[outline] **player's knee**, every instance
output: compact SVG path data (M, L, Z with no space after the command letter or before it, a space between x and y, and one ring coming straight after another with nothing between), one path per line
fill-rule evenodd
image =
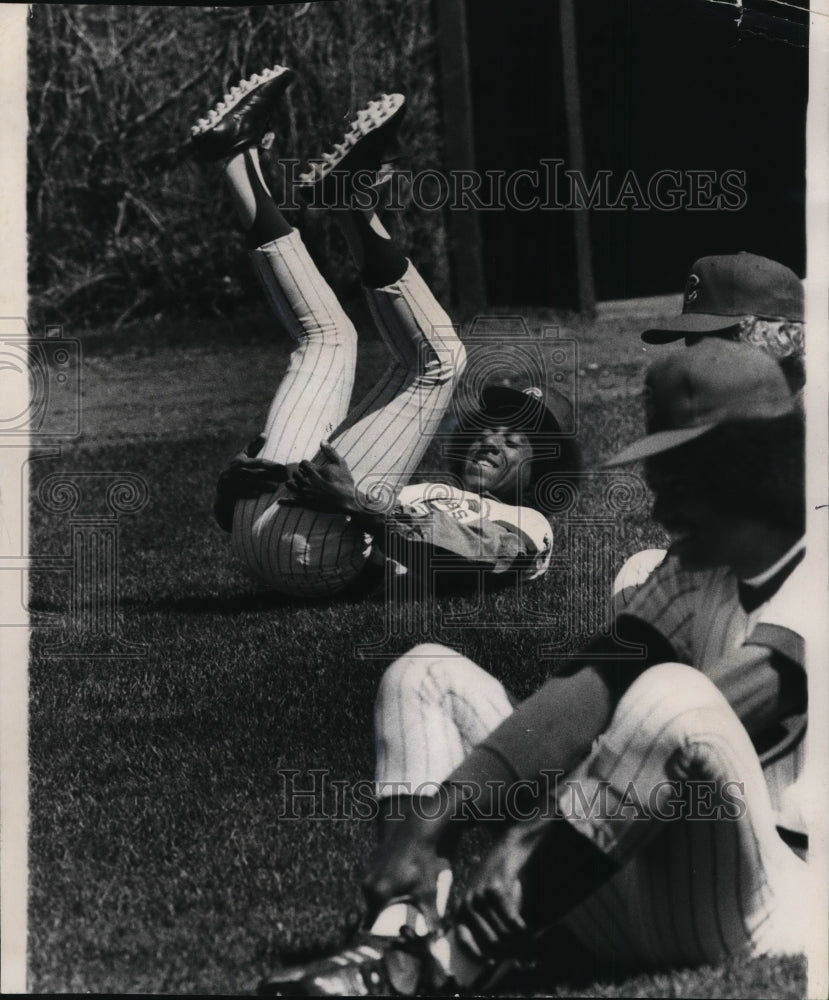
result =
M420 375L420 379L424 384L433 385L445 385L450 384L455 387L466 367L466 352L465 348L458 338L454 335L442 339L436 338L430 343L431 355L426 362L425 368Z
M615 747L620 754L633 760L649 759L654 767L662 767L678 753L713 740L733 742L740 727L739 721L725 698L712 681L698 670L682 663L664 663L648 669L633 683L620 700L605 736L608 747Z
M628 714L639 719L647 718L655 720L655 725L662 726L666 718L674 719L686 711L695 711L701 709L718 708L727 702L712 681L700 671L686 664L667 662L648 668L631 685L621 699L616 714L622 716Z
M424 643L416 646L397 659L386 669L381 680L377 696L377 704L397 703L401 699L414 695L419 696L426 682L432 678L435 664L457 655L453 650L435 643Z

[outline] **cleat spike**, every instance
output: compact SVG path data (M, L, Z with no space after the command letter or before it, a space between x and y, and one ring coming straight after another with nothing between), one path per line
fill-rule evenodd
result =
M371 101L356 112L341 140L334 143L333 149L323 152L317 160L309 161L312 165L310 170L298 175L299 186L306 188L325 183L334 171L346 173L367 170L377 174L382 164L388 160L384 155L384 149L395 135L405 109L405 98L399 94L392 95L382 94L379 98ZM376 182L380 182L379 175Z
M271 124L278 100L286 88L293 82L294 72L275 63L273 68L263 70L235 84L223 96L191 130L195 149L204 159L225 159L245 148L261 145L268 149L268 140L273 141L274 134Z

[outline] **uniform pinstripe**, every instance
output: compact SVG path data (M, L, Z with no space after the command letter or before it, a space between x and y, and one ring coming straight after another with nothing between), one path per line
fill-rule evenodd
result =
M766 651L750 641L764 624L777 625L782 635L803 633L796 596L803 583L797 568L773 598L748 615L738 603L735 578L724 570L684 573L673 561L649 557L650 569L658 563L624 608L656 626L693 665L664 664L647 669L625 692L606 731L596 740L589 756L563 781L560 804L567 819L622 864L620 872L565 918L567 923L594 954L645 966L715 962L728 955L802 950L805 938L800 907L807 866L780 838L777 827L805 833L795 782L802 764L802 740L776 761L763 768L743 724L715 684L722 671L745 668ZM438 645L419 646L391 665L382 682L375 709L378 795L442 780L513 710L509 695L497 681L465 657ZM717 789L734 781L728 818L659 822L661 801L649 806L651 789L676 777L676 760L696 764L694 774ZM603 782L621 798L631 788L651 820L586 807ZM586 798L582 800L567 780L576 781Z
M366 290L369 306L393 361L379 382L361 403L348 412L356 365L357 334L349 318L313 263L296 230L252 252L253 263L278 322L296 343L286 372L277 389L265 423L265 444L259 458L283 464L317 458L320 441L328 438L349 465L360 493L367 502L387 504L416 468L452 398L455 382L465 366L465 353L450 320L411 264L400 280L385 288ZM258 575L273 587L293 594L323 596L345 588L363 568L370 550L370 539L344 515L317 513L283 504L293 496L283 488L274 494L237 502L233 522L234 552Z
M746 649L762 648L762 641L755 648L751 646L752 639L765 625L772 624L786 633L799 637L805 634L808 625L803 618L803 604L799 597L807 583L801 562L770 601L748 614L740 605L735 576L722 568L696 573L683 572L674 559L667 559L654 570L625 607L625 612L653 624L671 643L679 656L716 681L728 669L731 680L740 668L747 677L750 666ZM796 832L804 832L801 807L790 790L802 773L806 741L800 739L784 755L764 766L767 785L781 825ZM737 689L731 696L738 702L742 696ZM738 656L747 656L744 667L739 663Z
M378 795L390 794L404 782L409 789L443 780L477 743L484 739L512 710L512 704L506 691L496 679L459 653L437 644L421 644L394 662L384 673L375 703L375 739L376 759L375 778Z
M748 735L724 697L704 674L685 664L666 664L650 669L631 686L620 701L609 729L598 739L590 756L567 778L579 784L584 801L568 787L560 801L565 817L625 866L618 875L567 916L566 922L596 954L635 965L676 965L718 962L728 955L796 951L803 947L802 926L797 914L806 884L806 865L780 839L763 771ZM731 819L697 819L684 822L644 822L631 814L613 821L584 809L605 781L612 795L627 795L648 806L649 791L672 775L672 761L678 752L694 758L700 780L719 786L736 781L734 815L745 805L745 815ZM620 954L619 935L624 934L628 945Z

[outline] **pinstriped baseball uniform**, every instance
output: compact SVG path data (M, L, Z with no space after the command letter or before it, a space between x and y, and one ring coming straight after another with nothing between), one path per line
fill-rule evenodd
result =
M384 375L361 403L348 412L356 364L357 336L353 325L313 263L296 230L252 252L253 262L278 321L297 344L270 408L265 427L266 442L259 458L283 464L317 458L320 440L330 439L350 468L361 496L381 509L412 475L450 402L455 384L465 365L465 353L449 319L411 264L400 280L383 289L366 289L368 305L393 360ZM344 515L320 513L282 503L294 497L283 487L276 493L237 503L232 524L235 553L264 581L287 593L320 597L341 590L359 574L371 551L371 540Z
M692 664L717 684L728 684L733 706L740 713L742 696L738 681L748 676L752 658L758 650L772 650L804 670L803 635L807 627L798 595L806 584L801 561L771 599L748 613L741 605L736 577L723 568L694 573L683 571L674 559L668 558L654 571L625 608L625 614L643 620L657 629L671 644L681 662ZM780 811L785 793L802 772L805 728L805 714L789 720L777 739L761 749L761 756L773 804ZM805 834L799 813L790 799L788 815L779 814L779 826ZM803 549L802 541L762 575L765 580Z
M568 778L577 780L585 801L564 780L559 801L565 817L623 866L619 873L567 916L566 922L597 955L644 965L715 962L730 954L802 950L797 909L806 866L781 838L778 828L805 833L797 802L788 797L800 768L805 718L796 718L761 750L750 741L738 713L751 712L733 678L770 656L783 655L791 663L802 664L802 622L795 597L803 582L796 568L773 597L748 614L739 604L736 578L725 570L689 573L668 558L653 572L625 610L663 632L680 658L694 664L670 663L647 668L624 693L605 732L595 742L590 754ZM453 771L476 743L491 744L490 733L513 712L510 697L497 681L466 658L438 645L418 646L392 665L382 681L375 709L378 795L423 785L427 794ZM731 789L737 803L725 818L666 823L639 818L613 819L613 810L588 808L602 783L619 802L631 791L648 808L651 789L673 777L676 759L694 764L700 780ZM727 685L732 705L718 691L717 682Z

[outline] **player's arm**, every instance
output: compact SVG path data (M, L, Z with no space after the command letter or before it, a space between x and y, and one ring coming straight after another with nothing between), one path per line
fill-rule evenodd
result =
M257 458L266 440L263 434L252 441L229 462L221 471L217 484L214 502L214 516L220 527L227 532L232 532L234 508L239 499L252 499L275 492L281 485L287 482L294 467Z
M417 529L421 536L418 540L430 544L436 553L460 560L470 567L479 567L497 575L528 567L536 553L535 545L530 537L516 526L486 519L459 519L452 515L458 512L448 510L434 510L426 522L421 518L409 525L404 517L392 516L388 522L388 530L402 534L411 528Z
M756 743L765 743L780 722L790 716L805 712L807 700L806 674L803 664L802 640L790 632L788 636L766 636L760 632L745 644L730 651L721 658L711 678L724 695L749 734ZM776 633L788 631L780 629Z
M314 509L348 515L363 530L372 535L381 535L386 519L384 511L372 512L360 500L352 473L343 457L328 442L322 442L320 448L325 461L320 463L304 460L299 463L286 485L302 504Z

